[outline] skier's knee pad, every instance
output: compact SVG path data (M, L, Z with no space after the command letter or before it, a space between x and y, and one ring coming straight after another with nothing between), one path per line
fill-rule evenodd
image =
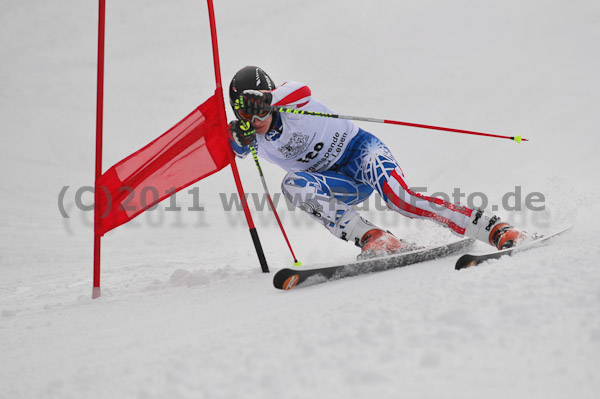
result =
M330 197L349 205L361 203L369 197L374 189L366 184L356 182L352 177L340 172L330 171L314 172L298 171L288 173L283 180L282 185L282 191L289 201L298 206L298 204L305 201L306 196Z
M357 212L344 202L337 199L332 194L330 188L326 186L325 177L321 173L300 172L291 172L286 175L282 183L282 190L288 201L297 207L306 212L314 219L318 221L331 231L335 236L342 237L344 228Z
M298 206L307 200L308 197L323 196L330 196L330 192L328 188L317 180L314 175L307 172L289 172L284 178L281 185L282 192L289 201L296 206Z

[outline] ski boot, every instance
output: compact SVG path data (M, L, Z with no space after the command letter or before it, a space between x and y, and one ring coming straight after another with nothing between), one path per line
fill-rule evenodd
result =
M489 240L490 244L494 246L499 250L510 248L514 246L518 245L527 239L527 235L523 232L519 231L512 226L507 223L497 223L491 230L489 236Z
M376 257L387 256L417 249L416 245L397 238L395 236L388 232L378 228L374 228L365 233L360 242L361 251L356 260L362 260L374 258Z
M484 214L483 210L480 209L472 213L470 220L467 225L464 236L468 237L472 237L484 242L488 243L500 250L512 247L522 243L530 236L524 232L518 230L511 225L503 221L497 216L491 216Z

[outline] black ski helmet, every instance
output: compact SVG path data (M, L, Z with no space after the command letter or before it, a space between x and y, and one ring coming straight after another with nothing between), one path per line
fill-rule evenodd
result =
M255 90L266 90L270 91L276 88L275 84L266 72L259 67L253 66L245 66L234 75L229 87L229 92L230 104L233 108L235 102L243 91L252 89Z

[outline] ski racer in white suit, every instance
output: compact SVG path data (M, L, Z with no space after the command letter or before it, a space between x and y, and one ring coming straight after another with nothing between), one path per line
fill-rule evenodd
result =
M337 237L354 243L361 248L364 257L395 253L411 249L410 245L364 219L350 206L366 200L375 190L382 197L389 208L407 217L430 220L450 229L456 236L477 238L500 249L512 246L525 238L525 234L494 216L488 216L481 211L419 194L411 190L401 169L389 149L376 137L347 120L270 111L270 105L294 109L328 113L334 112L312 96L308 86L295 82L287 82L278 87L260 67L248 66L237 72L230 85L230 101L237 119L230 123L230 138L232 147L238 156L243 157L250 152L250 145L254 145L259 156L282 167L288 172L282 183L282 190L288 200L309 214Z

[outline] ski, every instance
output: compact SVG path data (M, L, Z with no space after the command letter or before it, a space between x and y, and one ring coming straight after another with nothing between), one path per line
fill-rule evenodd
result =
M452 243L420 249L389 256L365 260L358 261L346 264L312 269L300 270L286 268L278 271L275 275L273 281L275 288L286 290L293 288L299 285L311 285L328 281L364 274L392 269L445 257L465 249L472 245L476 240L467 238Z
M537 238L518 246L498 251L480 254L464 254L458 259L455 265L455 270L460 270L478 265L490 259L496 259L526 250L539 246L548 240L561 234L573 228L569 227L549 235L544 236Z

